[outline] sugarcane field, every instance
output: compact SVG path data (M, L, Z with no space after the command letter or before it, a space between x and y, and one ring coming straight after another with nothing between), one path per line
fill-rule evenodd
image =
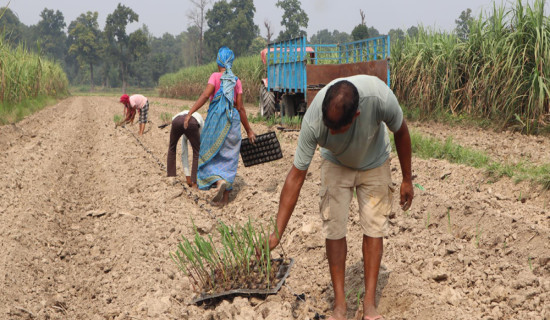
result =
M380 33L372 26L374 11L353 8L353 32L291 33L292 18L303 29L334 3L282 0L270 5L256 1L189 1L187 18L205 26L193 25L175 37L166 32L159 38L146 26L125 30L146 13L119 3L100 27L96 10L65 21L62 12L44 8L36 25L23 24L24 11L17 2L0 4L0 151L0 320L61 319L125 320L147 319L248 320L523 319L550 320L550 20L546 1L512 1L506 5L492 4L483 11L463 10L449 33L421 25ZM252 19L261 10L284 11L283 21L258 27Z

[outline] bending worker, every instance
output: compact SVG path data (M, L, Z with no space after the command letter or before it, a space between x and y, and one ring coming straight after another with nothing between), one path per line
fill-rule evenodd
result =
M177 143L180 137L182 137L181 150L181 160L187 184L192 187L197 187L197 171L199 158L200 140L201 131L204 126L204 121L202 117L198 112L194 112L189 120L188 127L184 128L184 123L190 111L186 110L179 113L172 118L169 147L167 157L167 177L176 176L176 155ZM189 170L188 155L188 140L191 146L193 154L192 167L191 171Z
M294 209L317 145L321 147L321 158L320 215L322 220L329 268L335 299L331 320L346 319L347 308L344 287L347 246L346 237L349 208L355 190L358 198L360 221L363 235L362 248L364 265L365 293L363 304L364 320L383 319L376 310L375 295L383 248L383 237L387 235L388 217L392 209L393 188L391 179L390 164L391 146L387 129L393 132L402 175L400 191L400 204L403 210L408 210L413 200L413 192L411 172L411 144L409 132L400 106L394 94L384 82L373 76L358 75L334 80L317 93L303 119L293 165L288 174L281 193L276 222L278 230L270 235L269 244L271 250L278 245Z
M144 96L139 94L135 94L131 96L126 95L128 94L124 94L120 97L120 101L124 106L124 112L125 118L122 122L133 123L134 117L137 109L139 112L139 135L142 136L147 122L148 116L149 104L148 99Z

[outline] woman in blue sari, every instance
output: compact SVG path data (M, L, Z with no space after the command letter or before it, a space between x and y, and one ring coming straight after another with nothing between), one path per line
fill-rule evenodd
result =
M241 129L240 124L242 123L250 141L254 143L255 135L248 122L242 99L242 85L240 81L233 73L231 69L234 58L233 52L225 46L220 48L217 57L218 71L212 74L204 91L189 111L189 115L197 111L210 98L210 103L204 127L201 134L199 160L197 180L199 189L208 190L215 186L219 189L212 201L215 206L222 206L228 203L229 193L232 189L237 170L241 143ZM183 126L187 128L190 116L188 116Z

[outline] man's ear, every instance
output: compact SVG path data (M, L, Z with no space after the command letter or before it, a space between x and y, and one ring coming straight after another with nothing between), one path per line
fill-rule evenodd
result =
M353 119L354 120L360 115L360 111L359 110L357 111L356 112L354 116Z

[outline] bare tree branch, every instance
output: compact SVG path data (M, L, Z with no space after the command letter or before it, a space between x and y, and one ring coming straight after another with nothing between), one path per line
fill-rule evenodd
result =
M271 41L271 37L273 36L273 32L271 28L271 22L266 18L264 21L264 25L266 29L267 33L266 40L267 38L267 43L270 43Z
M206 7L210 4L211 0L188 0L194 5L194 9L190 10L187 14L187 16L191 22L192 25L198 27L200 35L199 40L199 45L197 57L197 64L200 65L203 59L203 45L205 26L206 18L205 20Z

